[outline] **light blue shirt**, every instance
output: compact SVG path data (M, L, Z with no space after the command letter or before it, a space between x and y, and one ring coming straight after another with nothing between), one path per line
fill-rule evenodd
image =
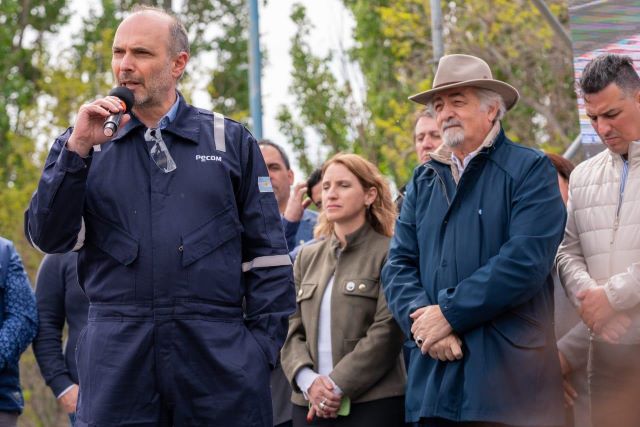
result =
M175 120L177 114L179 103L179 99L180 99L177 93L176 94L176 100L168 112L162 118L159 122L158 128L162 130L166 128L173 120Z
M169 110L161 119L157 127L161 130L165 129L176 118L179 104L180 96L176 91L176 100L172 106ZM130 129L141 123L134 113L132 116L132 120L125 125L119 132L125 133Z
M625 190L628 173L629 164L628 159L623 159L623 168L621 176L620 192L621 196L624 194L624 190Z
M627 181L629 165L628 160L623 158L623 166L621 174L620 187L619 203L618 203L616 216L618 216L619 215L623 200L625 187L626 187L626 181Z

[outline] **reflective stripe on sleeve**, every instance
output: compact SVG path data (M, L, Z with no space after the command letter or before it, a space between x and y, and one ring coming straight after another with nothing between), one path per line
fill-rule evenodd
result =
M76 251L82 248L84 244L85 236L85 231L86 233L84 218L81 218L81 228L77 236L77 239L72 251ZM35 249L44 254L47 254L40 247L35 244L31 235L30 227L27 226L26 228L28 236L27 237L29 242Z
M27 225L26 229L27 231L28 237L27 235L28 240L32 247L33 247L40 252L40 253L45 254L45 253L40 247L35 244L31 235L30 227Z
M217 151L226 152L225 129L224 121L224 117L221 113L213 112L214 118L214 135L215 147Z
M242 271L246 272L255 268L271 267L291 265L292 264L289 255L275 255L271 256L266 256L258 257L248 262L242 263Z
M85 239L86 230L84 218L82 216L81 221L81 228L78 234L76 242L72 251L77 251L83 247Z

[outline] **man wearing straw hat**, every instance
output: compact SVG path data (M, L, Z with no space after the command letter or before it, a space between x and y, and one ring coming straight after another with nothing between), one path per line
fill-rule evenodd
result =
M402 328L416 343L411 358L406 398L406 420L426 426L558 426L564 423L561 376L553 329L553 283L549 275L562 234L566 216L554 168L542 152L515 144L506 137L501 125L502 116L515 105L519 96L515 88L494 78L488 65L481 59L466 55L448 55L440 60L432 89L409 98L434 112L444 142L431 156L431 160L416 169L410 182L382 276L389 307Z

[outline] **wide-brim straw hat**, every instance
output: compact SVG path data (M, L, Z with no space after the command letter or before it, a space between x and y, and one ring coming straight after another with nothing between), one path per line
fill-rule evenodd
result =
M512 86L499 80L494 79L491 71L487 63L483 60L477 57L461 54L453 54L444 56L440 59L433 83L433 88L429 90L409 97L410 100L420 104L427 105L436 94L451 88L469 86L487 89L491 90L501 95L505 103L506 109L509 110L516 104L519 98L519 92Z

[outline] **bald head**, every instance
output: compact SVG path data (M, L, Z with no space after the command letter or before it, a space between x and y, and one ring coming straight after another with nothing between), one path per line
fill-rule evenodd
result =
M172 32L176 27L183 28L174 17L161 10L153 9L139 9L122 21L115 34L112 49L112 70L119 86L125 86L134 93L134 111L140 120L153 126L169 109L176 99L176 83L184 73L189 57L188 53L176 46L177 41L172 36ZM178 53L171 52L179 49Z
M184 26L178 18L172 13L160 8L142 5L138 5L132 10L132 14L123 20L123 23L129 19L138 16L142 16L154 20L160 25L166 26L167 36L166 42L168 51L171 56L184 52L190 55L190 47L187 32Z

